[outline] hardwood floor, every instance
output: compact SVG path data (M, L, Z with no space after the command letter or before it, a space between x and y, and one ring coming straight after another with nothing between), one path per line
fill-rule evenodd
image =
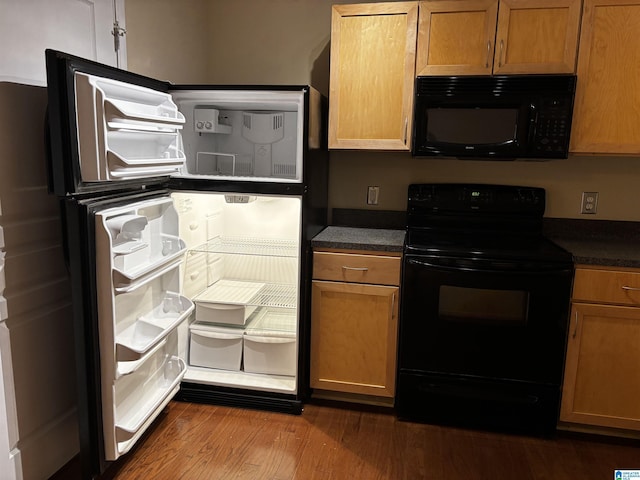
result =
M619 441L559 433L553 438L519 436L397 421L392 413L372 409L358 410L329 405L307 404L301 416L173 401L151 431L111 476L115 480L186 480L241 479L288 480L292 479L353 480L375 479L494 480L570 480L613 479L614 469L640 469L640 444L636 441ZM56 480L72 478L69 474Z

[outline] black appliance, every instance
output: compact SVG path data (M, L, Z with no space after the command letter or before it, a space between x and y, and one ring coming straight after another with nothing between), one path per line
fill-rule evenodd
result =
M505 159L528 158L567 158L568 152L576 79L574 75L525 75L519 76L480 76L444 77L440 76L418 77L416 81L414 131L412 153L416 156L445 156Z
M545 191L540 188L488 185L450 184L413 184L408 188L408 230L404 248L401 288L399 350L396 405L399 418L433 423L547 434L555 430L558 415L573 269L572 255L542 236L542 219L545 207Z

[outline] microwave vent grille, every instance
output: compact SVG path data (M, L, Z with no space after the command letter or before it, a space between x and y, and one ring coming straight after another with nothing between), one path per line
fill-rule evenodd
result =
M522 92L536 92L543 91L547 94L555 92L575 92L576 75L515 75L511 76L430 76L418 77L416 83L416 95L458 95L493 92L498 97L505 90L512 94Z

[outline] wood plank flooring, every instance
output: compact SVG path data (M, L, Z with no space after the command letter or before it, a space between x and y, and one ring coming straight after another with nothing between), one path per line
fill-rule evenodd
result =
M313 480L369 480L431 479L438 480L535 480L591 480L614 479L614 469L640 469L640 443L636 441L621 441L595 437L581 437L560 433L552 438L520 436L398 421L393 413L372 409L356 409L327 404L307 404L301 416L180 402L172 402L151 431L112 474L113 480L210 480L214 479ZM74 477L69 472L59 480Z

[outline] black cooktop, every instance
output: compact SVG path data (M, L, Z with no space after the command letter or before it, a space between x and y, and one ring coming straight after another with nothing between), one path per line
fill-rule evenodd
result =
M407 215L407 234L405 245L405 254L448 256L460 258L499 259L572 263L572 255L542 235L542 222L545 206L545 192L543 188L481 184L411 184L409 188Z

